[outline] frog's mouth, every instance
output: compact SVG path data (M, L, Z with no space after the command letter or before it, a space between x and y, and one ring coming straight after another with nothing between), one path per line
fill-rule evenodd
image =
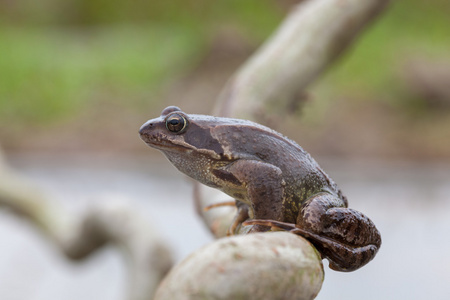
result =
M188 147L188 145L184 143L173 140L168 139L164 134L154 134L150 135L146 134L141 134L140 136L143 141L150 147L165 151L173 151L188 150L192 150L192 147Z
M144 133L140 133L141 139L150 147L163 151L184 151L193 150L192 146L184 142L171 139L165 134L156 132L152 134Z

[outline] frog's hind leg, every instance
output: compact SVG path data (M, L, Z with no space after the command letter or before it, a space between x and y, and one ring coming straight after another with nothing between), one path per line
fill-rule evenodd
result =
M244 225L254 225L256 224L289 231L307 238L318 249L322 256L330 261L330 268L339 271L352 271L357 269L368 263L376 254L381 244L381 238L379 233L372 221L361 213L355 210L344 207L335 207L343 203L341 200L328 193L323 193L309 199L302 205L300 214L296 224L287 223L271 220L250 220L245 222Z
M303 237L309 240L318 249L322 256L322 258L327 258L330 262L330 268L339 271L353 271L360 267L361 267L371 260L376 253L378 249L375 245L370 245L354 248L331 238L325 237L297 227L295 224L282 222L273 220L248 220L242 224L245 225L256 225L269 226L273 229L280 230L285 230ZM356 258L348 261L351 257ZM353 257L358 255L358 258ZM358 259L360 257L363 259Z
M298 234L306 236L330 262L330 267L335 270L342 271L352 271L357 269L368 263L376 254L381 244L381 238L379 232L372 221L368 217L356 210L345 207L346 203L334 195L327 193L321 193L309 199L301 206L301 210L297 220Z

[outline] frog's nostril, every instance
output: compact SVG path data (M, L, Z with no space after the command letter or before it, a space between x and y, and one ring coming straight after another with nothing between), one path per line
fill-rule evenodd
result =
M153 126L153 123L146 123L142 125L139 131L140 136L141 135L145 134L147 130Z
M159 124L160 120L158 119L151 119L149 120L143 124L139 130L139 134L142 135L150 135L154 133L152 132L156 130L159 128Z

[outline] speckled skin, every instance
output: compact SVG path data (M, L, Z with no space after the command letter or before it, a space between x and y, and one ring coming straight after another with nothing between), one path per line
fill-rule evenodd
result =
M330 268L341 271L352 271L364 265L374 257L381 244L380 234L373 223L361 213L348 208L348 201L334 182L319 166L313 158L296 143L269 128L249 121L200 115L187 115L178 108L173 106L164 109L160 117L147 122L140 128L140 136L148 145L162 151L177 169L204 184L219 189L236 199L238 213L229 231L232 234L244 231L243 227L252 226L250 232L267 231L271 227L290 231L308 238L330 262Z

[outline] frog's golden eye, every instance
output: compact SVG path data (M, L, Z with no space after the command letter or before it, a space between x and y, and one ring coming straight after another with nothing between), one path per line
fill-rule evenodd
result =
M175 133L179 133L183 132L186 129L188 122L182 115L175 113L169 116L166 120L166 128L170 131Z

